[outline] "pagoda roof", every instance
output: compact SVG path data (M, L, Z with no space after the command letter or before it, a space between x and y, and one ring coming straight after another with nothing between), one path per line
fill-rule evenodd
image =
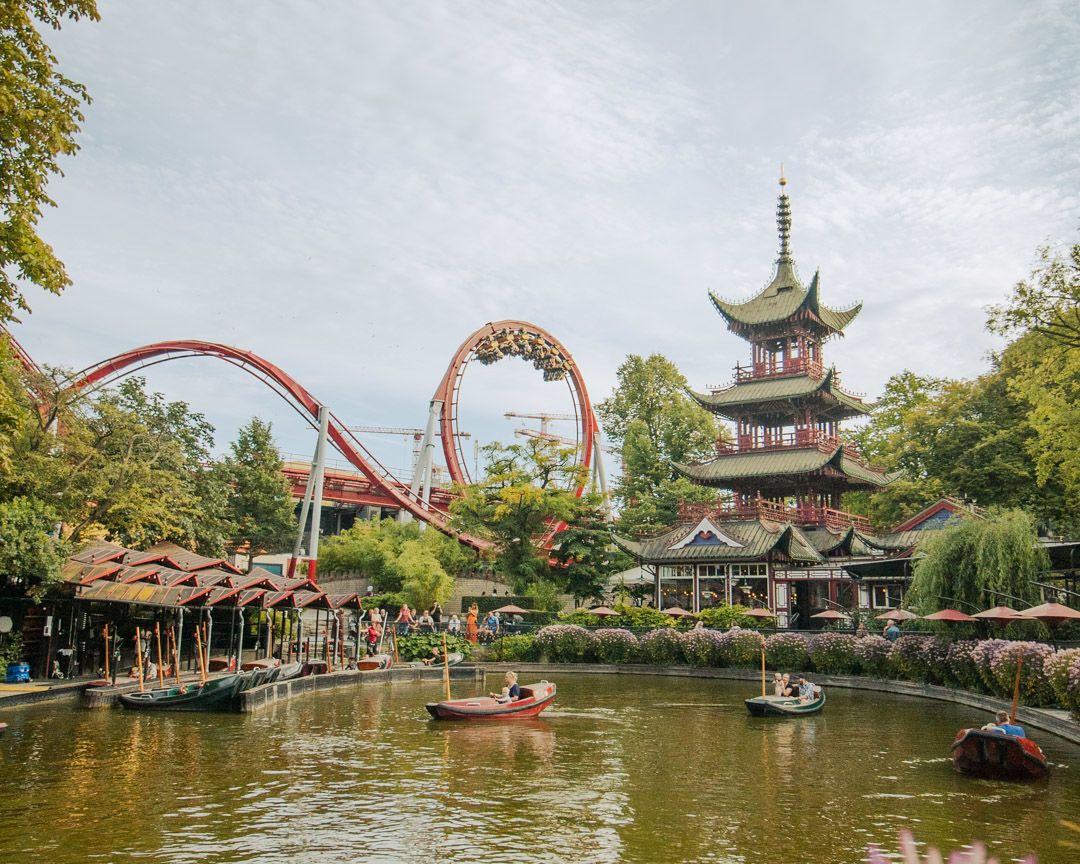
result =
M834 309L820 302L819 293L820 273L816 271L808 288L803 286L798 277L793 260L782 258L777 264L776 272L771 282L759 293L745 302L736 303L722 299L713 292L709 292L710 299L716 309L727 321L730 326L754 327L788 321L804 310L811 313L812 319L817 319L829 333L841 333L862 309L861 303L845 309Z
M706 520L682 522L660 534L649 538L634 539L613 535L615 543L637 559L653 563L671 563L675 564L722 560L731 562L759 560L774 552L798 562L819 563L824 559L803 531L795 525L775 523L765 520Z
M770 451L748 451L722 455L711 461L696 465L673 463L676 470L696 483L712 486L725 486L727 482L760 477L783 475L787 476L807 474L831 467L859 485L874 487L885 486L895 478L882 471L865 465L848 455L842 445L822 451L819 447L785 449Z
M703 408L737 420L736 408L764 403L802 399L823 391L833 398L845 409L845 416L859 416L867 413L871 407L857 397L842 390L835 382L835 369L831 367L822 378L817 379L805 374L737 382L731 386L711 394L703 394L690 390L690 394Z
M849 556L872 555L876 551L872 543L873 538L852 526L838 531L823 526L812 528L804 528L803 533L819 552L825 555L834 554Z

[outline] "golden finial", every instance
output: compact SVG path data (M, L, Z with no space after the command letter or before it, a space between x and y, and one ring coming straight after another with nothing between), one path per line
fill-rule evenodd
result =
M779 184L781 187L785 186L787 182L784 173L784 167L782 162L780 168L780 173Z

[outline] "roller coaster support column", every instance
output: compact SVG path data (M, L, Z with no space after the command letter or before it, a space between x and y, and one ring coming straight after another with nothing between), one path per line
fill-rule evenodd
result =
M314 562L317 558L319 531L321 520L321 506L328 426L329 422L329 408L320 404L318 411L319 432L314 455L310 468L301 510L296 541L292 557L289 564L289 577L295 576L296 565L304 551L304 535L309 526L309 515L311 524L308 554L309 559L308 572L309 579L315 576ZM313 511L312 502L318 502Z
M426 510L430 505L431 490L435 452L435 442L436 430L441 420L444 402L434 398L429 404L429 414L421 443L419 459L414 470L414 475L410 489L410 495L415 499L419 498ZM406 521L412 517L402 509L401 513ZM421 523L421 531L425 524Z
M606 470L603 462L601 442L601 434L598 430L594 435L593 448L593 477L594 487L598 488L602 499L602 507L609 522L613 520L607 484Z

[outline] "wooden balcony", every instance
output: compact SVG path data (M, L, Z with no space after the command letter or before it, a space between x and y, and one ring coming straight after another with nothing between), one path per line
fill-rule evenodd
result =
M718 441L716 445L717 455L726 455L736 453L774 451L789 449L802 449L814 447L825 453L834 451L838 447L843 447L846 456L862 463L862 459L856 449L835 436L831 436L817 429L803 428L777 434L764 434L757 436L744 435L738 436L735 442Z
M824 375L826 370L821 361L802 357L788 358L786 364L780 357L776 363L756 363L749 366L736 365L734 378L736 383L746 382L800 374L804 374L819 381Z
M781 523L788 522L802 526L822 526L838 531L852 527L865 532L871 532L871 525L866 517L837 509L806 504L793 507L765 499L757 498L745 505L692 504L680 501L679 514L680 521L691 521L709 518L721 521L726 519L731 520L761 519Z

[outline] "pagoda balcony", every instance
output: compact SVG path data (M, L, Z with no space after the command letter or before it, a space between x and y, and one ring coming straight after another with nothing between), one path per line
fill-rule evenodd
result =
M752 364L748 366L736 365L734 377L735 383L762 380L799 374L804 374L816 380L823 378L827 370L820 360L807 357L788 357L785 363L782 358L778 362L772 363L765 362Z
M787 449L804 449L814 447L824 453L832 452L839 447L844 447L844 455L861 463L864 461L854 446L817 429L804 428L782 433L764 434L756 437L749 435L741 435L737 437L736 442L718 441L716 445L716 452L718 456L738 453L775 451Z
M834 531L843 531L852 526L858 531L869 532L873 529L867 517L833 508L809 504L791 506L761 498L757 498L745 503L721 505L715 503L695 504L680 502L679 521L698 521L704 517L718 521L760 519L780 523L790 523L802 526L823 526Z

